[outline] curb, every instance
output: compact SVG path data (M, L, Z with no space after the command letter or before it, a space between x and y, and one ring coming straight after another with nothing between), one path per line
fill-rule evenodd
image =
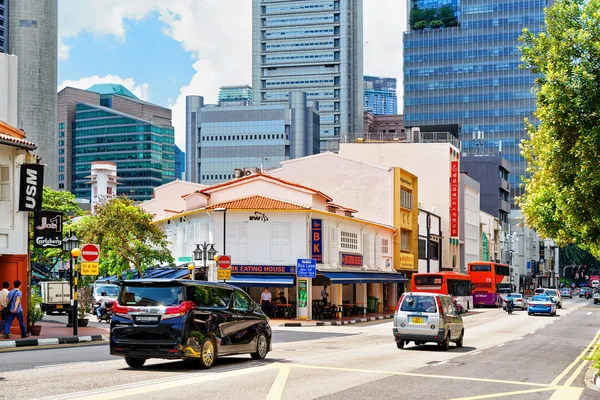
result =
M394 315L385 315L383 316L372 317L364 318L358 318L353 320L341 321L328 321L306 322L294 322L284 323L277 326L285 327L295 327L318 326L333 326L348 325L379 320L392 319Z
M104 335L92 335L90 336L74 336L54 338L36 339L32 339L10 340L0 341L0 349L17 348L24 347L45 346L52 345L73 344L100 341L107 341L108 337Z

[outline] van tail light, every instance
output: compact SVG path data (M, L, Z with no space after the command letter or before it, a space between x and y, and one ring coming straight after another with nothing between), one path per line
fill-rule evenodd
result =
M128 307L122 306L116 301L115 301L112 307L113 314L120 317L124 318L131 319L128 313L129 310Z
M439 314L440 317L443 317L444 313L443 314L443 309L441 301L441 298L438 296L436 296L436 300Z
M397 315L399 310L400 310L400 307L403 300L405 296L405 294L402 294L397 304L396 310L395 311L395 315Z
M188 311L195 308L195 303L192 301L186 301L177 306L171 307L167 307L163 316L162 319L166 319L178 317L185 316Z

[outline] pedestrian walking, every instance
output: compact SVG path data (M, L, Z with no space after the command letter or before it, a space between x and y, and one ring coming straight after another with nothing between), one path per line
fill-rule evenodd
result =
M21 337L24 338L30 336L27 331L24 321L21 302L22 298L22 293L20 289L21 283L18 279L14 283L14 288L9 292L8 296L8 306L9 312L5 327L4 328L4 338L10 338L10 328L15 317L19 322L21 333Z
M263 293L261 293L261 298L260 303L262 311L268 316L271 316L270 311L271 313L271 305L272 295L269 291L268 287L265 287Z
M321 292L322 301L323 305L324 306L328 304L328 297L329 295L327 291L327 286L323 286L323 288Z
M3 282L2 287L0 291L0 332L4 333L4 328L6 324L9 312L8 307L8 296L9 292L8 290L9 286L9 282Z

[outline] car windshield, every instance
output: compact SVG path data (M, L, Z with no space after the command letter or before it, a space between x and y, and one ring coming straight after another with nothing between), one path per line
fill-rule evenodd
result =
M547 296L535 296L531 298L532 303L533 302L545 302L550 301L550 298Z
M105 286L96 286L95 289L95 296L99 296L104 292L108 295L106 296L114 297L118 296L119 292L119 286L107 285Z
M545 293L550 296L556 296L557 293L556 290L546 290Z
M436 305L435 298L431 296L407 296L403 301L401 307L401 311L413 312L434 313L437 311Z
M522 296L521 294L513 294L515 293L511 294L508 296L515 299L519 299L523 297Z
M152 286L124 286L121 290L119 297L119 304L127 306L152 306L156 307L161 306L176 306L184 301L184 292L182 286L171 286L167 287L163 286Z

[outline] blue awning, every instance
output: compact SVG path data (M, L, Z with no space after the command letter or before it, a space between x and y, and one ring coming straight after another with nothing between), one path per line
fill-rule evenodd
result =
M374 272L347 272L325 271L318 271L318 273L330 279L331 284L342 284L365 283L404 283L409 281L402 274L396 273Z
M232 274L232 277L226 283L241 287L294 287L295 285L293 275L265 275L243 274Z

